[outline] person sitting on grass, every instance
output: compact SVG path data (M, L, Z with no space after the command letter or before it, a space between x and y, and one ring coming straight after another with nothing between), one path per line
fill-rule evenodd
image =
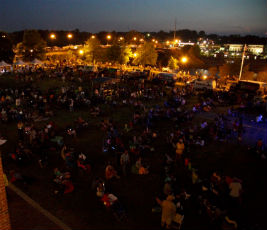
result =
M53 181L55 182L56 187L54 191L54 194L61 194L59 195L71 193L74 190L74 186L72 182L71 181L71 176L70 172L61 173L58 169L57 167L56 169L55 167L54 172L55 177Z
M117 175L117 172L111 164L109 164L106 166L105 173L106 179L109 180L113 178L117 178L117 179L121 178Z
M90 163L89 165L86 161L86 156L82 153L80 153L77 160L77 164L78 168L80 168L88 173L90 173L91 169Z

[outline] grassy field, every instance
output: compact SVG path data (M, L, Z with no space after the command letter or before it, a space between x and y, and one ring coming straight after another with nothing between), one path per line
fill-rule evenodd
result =
M101 105L102 115L98 117L93 117L87 108L80 111L55 110L55 116L49 118L56 123L59 132L65 139L66 144L74 147L77 152L81 151L87 154L88 158L92 165L92 173L88 175L82 174L78 171L73 171L73 180L75 187L75 192L59 198L54 196L52 183L54 167L64 168L64 163L61 158L58 150L49 152L49 165L41 170L37 162L38 158L35 154L32 159L27 165L21 166L14 163L8 156L14 149L17 143L16 123L0 124L1 134L9 141L2 147L4 167L6 172L14 168L29 177L33 178L33 182L27 186L18 184L23 190L44 207L75 229L160 229L160 214L150 212L155 203L155 198L162 190L163 183L162 168L165 153L169 153L174 150L166 144L166 137L169 132L174 129L174 124L170 119L160 120L155 124L154 129L158 134L157 138L152 144L155 150L146 156L150 163L150 174L145 176L133 175L110 182L109 186L122 202L126 208L129 218L128 222L122 223L116 221L111 213L107 212L91 189L92 179L98 176L104 177L105 162L115 160L114 155L101 152L105 133L100 129L100 124L103 119L112 119L120 130L132 119L134 109L129 105L114 108L108 105ZM192 149L190 155L193 167L197 169L201 178L208 177L211 171L217 170L226 175L239 177L243 179L244 192L244 209L242 215L244 219L250 216L249 222L265 224L264 214L266 199L266 163L250 155L245 147L237 143L228 143L215 141L206 146ZM64 131L67 126L72 126L79 116L87 120L89 124L88 128L78 133L77 138L69 138ZM47 81L39 80L33 84L44 92L51 88L60 87L66 84L74 84L52 79ZM193 213L185 218L184 229L196 229L196 226L207 229L207 225ZM13 76L6 78L0 78L0 87L25 87L25 83L17 80ZM137 127L124 136L126 143L132 135L140 135L141 127ZM181 125L185 128L194 125L199 125L201 118L197 117L191 121ZM197 97L193 97L189 99L188 108L198 101ZM164 98L158 101L151 101L146 105L149 106L163 103ZM36 123L40 128L50 120ZM216 112L226 111L226 107L219 107ZM177 175L182 184L184 175Z

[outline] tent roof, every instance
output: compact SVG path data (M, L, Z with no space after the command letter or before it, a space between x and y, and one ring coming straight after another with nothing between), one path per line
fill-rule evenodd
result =
M22 61L23 60L19 60L15 62L14 65L26 65L28 64Z
M0 67L8 66L12 66L4 61L1 61L0 63Z
M35 58L31 63L32 64L43 64L43 62Z

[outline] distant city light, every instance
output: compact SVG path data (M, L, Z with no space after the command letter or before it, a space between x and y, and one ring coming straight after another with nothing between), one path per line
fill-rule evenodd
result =
M109 41L111 39L111 35L107 35L108 36L106 37Z
M68 39L70 39L74 36L73 35L69 33L67 36Z
M91 38L94 39L95 39L95 35L92 35Z
M79 50L79 54L82 55L84 54L84 50Z

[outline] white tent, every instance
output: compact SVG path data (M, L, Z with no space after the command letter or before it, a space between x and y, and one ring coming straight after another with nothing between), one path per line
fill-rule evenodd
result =
M28 65L28 64L19 59L20 60L18 60L13 64L16 65Z
M35 58L31 63L31 64L38 65L42 65L43 63L43 62Z
M6 61L1 61L0 63L0 67L10 67L11 65L5 62Z

